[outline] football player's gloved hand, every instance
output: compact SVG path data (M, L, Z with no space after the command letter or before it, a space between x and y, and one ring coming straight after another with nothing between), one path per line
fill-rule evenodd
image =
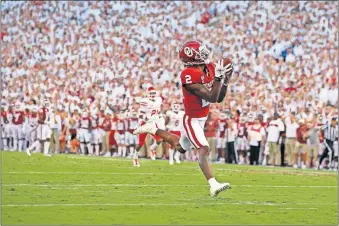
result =
M229 82L232 76L233 72L233 63L230 63L225 66L226 67L226 71L225 76L224 83L226 86Z
M226 67L223 66L223 60L219 60L216 65L215 68L215 80L220 81L222 81L224 79L226 72Z

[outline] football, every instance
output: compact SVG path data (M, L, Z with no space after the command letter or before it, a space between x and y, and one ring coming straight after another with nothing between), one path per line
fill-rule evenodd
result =
M225 66L230 63L232 63L232 60L229 58L223 58L223 66Z

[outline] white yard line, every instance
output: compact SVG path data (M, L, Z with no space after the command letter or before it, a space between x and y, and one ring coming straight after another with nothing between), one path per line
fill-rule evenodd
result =
M285 210L316 210L320 208L280 208L278 209Z
M91 187L207 187L208 185L199 185L189 184L2 184L2 186L7 187L25 186L38 187ZM320 185L318 186L305 186L281 185L232 185L232 187L244 187L265 188L337 188L339 187L335 185L331 186Z
M60 206L64 207L71 206L71 207L78 206L191 206L196 205L201 206L208 205L206 206L223 205L245 205L268 206L275 206L298 205L310 205L337 206L337 203L269 203L263 202L261 203L257 202L245 201L241 201L239 202L226 202L222 203L218 202L213 202L191 203L181 203L183 202L177 203L69 203L61 204L63 203L53 204L2 204L2 207L49 207ZM289 208L278 208L281 209L318 209L316 208L298 208L293 207Z
M262 174L282 174L301 175L324 175L337 176L337 173L335 172L322 172L309 170L299 171L287 170L275 168L272 170L273 169L271 166L270 168L264 169L265 168L261 169L215 169L218 171L238 172L246 172Z
M186 176L189 174L179 173L163 173L159 172L155 173L141 172L140 173L136 172L28 172L20 171L22 172L16 171L13 171L9 172L4 172L1 174L48 174L66 174L70 175L74 174L75 175L80 174L89 175L87 174L94 175L152 175L156 176L157 175L167 175L182 176ZM190 173L189 175L202 175L201 173L193 174Z

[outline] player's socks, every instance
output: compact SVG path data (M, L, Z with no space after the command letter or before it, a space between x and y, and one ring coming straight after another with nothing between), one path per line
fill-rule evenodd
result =
M85 154L85 144L84 143L80 143L80 146L81 154Z
M20 139L18 145L19 143L18 149L21 153L24 149L23 148L24 140L22 139Z
M132 156L133 156L135 149L133 146L130 146L129 151L130 151L129 155Z
M18 140L17 139L13 139L13 144L14 142L13 146L13 150L16 151L18 150Z
M93 146L91 144L87 144L88 152L89 155L93 155Z
M122 147L122 157L126 157L127 147Z
M94 146L95 150L95 153L98 157L99 155L99 144L95 144Z
M169 164L172 165L174 164L174 150L170 148L169 151Z
M44 150L44 155L49 156L51 155L49 153L50 141L45 141L44 144L44 148L43 146Z
M8 150L8 147L7 138L3 138L4 150Z
M122 154L122 147L120 146L118 146L118 156L121 156Z
M208 182L210 186L211 187L215 186L219 184L215 179L216 178L210 178L208 181Z
M174 156L174 160L175 159L177 164L180 164L181 163L180 158L181 153L178 151L177 150Z

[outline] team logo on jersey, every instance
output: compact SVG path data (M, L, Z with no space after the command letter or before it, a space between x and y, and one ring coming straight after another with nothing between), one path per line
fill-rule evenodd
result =
M193 56L193 52L191 48L187 47L184 48L184 53L189 57Z

